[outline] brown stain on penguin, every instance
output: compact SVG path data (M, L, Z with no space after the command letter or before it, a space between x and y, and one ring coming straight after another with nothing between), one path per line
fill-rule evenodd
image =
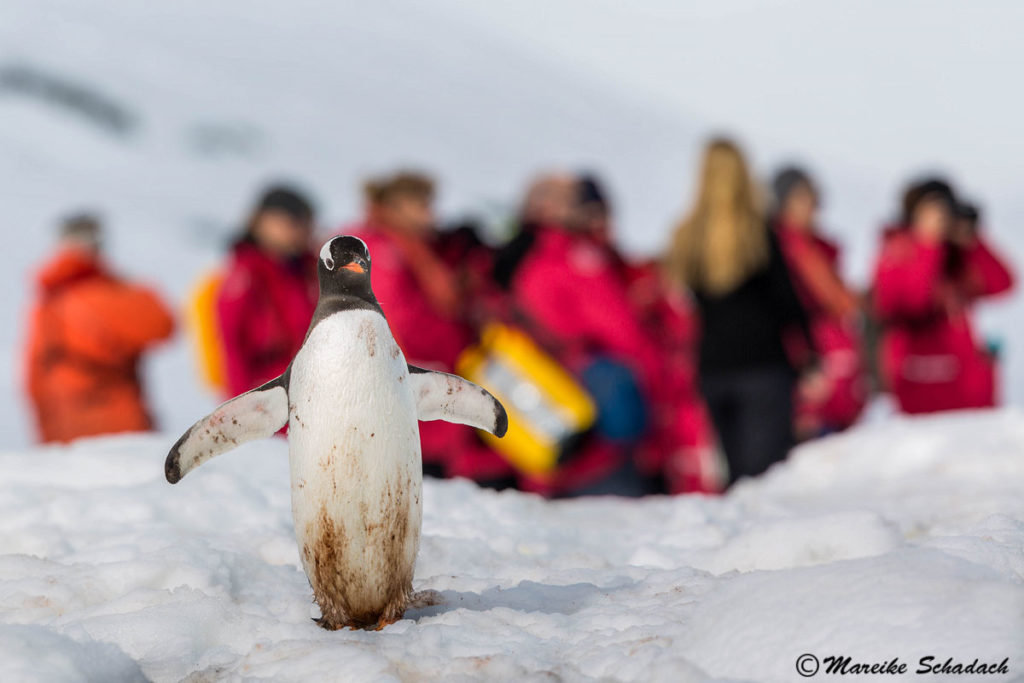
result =
M360 525L364 536L361 556L358 562L346 562L345 552L359 552L353 533L344 523L333 520L326 505L322 505L316 520L308 525L306 537L314 540L303 547L302 553L310 570L310 582L322 616L316 623L327 629L336 630L343 627L364 628L388 625L402 617L412 593L413 563L408 560L406 545L411 532L409 496L404 489L395 490L389 485L381 494L375 511L369 501L359 504L360 519L351 523Z
M377 333L370 321L364 320L360 325L357 337L364 340L366 345L367 354L371 357L375 356L377 351Z

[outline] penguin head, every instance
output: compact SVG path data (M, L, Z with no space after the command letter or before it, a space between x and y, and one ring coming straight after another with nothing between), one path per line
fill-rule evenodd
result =
M370 291L370 257L366 244L357 237L345 235L333 238L324 244L320 252L318 272L322 290L355 293Z

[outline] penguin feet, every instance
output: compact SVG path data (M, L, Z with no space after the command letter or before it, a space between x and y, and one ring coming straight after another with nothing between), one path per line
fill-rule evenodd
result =
M326 630L336 631L345 628L352 630L371 630L378 631L400 620L403 616L409 603L409 597L412 592L410 588L394 597L379 610L352 612L345 603L325 595L323 600L314 601L320 606L322 617L312 619L317 625Z
M347 619L341 620L332 619L325 616L318 618L313 618L312 621L325 630L335 631L345 629L353 631L361 630L374 631L379 631L401 619L403 613L399 612L389 611L381 616L377 621L373 622L362 620Z
M353 630L357 627L346 624L339 624L323 616L319 618L312 618L312 621L325 630L335 631L348 626Z
M375 631L381 631L387 626L393 624L402 619L410 601L411 588L393 600L388 604L380 615L375 626L371 629Z
M363 630L370 630L379 631L385 626L393 622L384 623L380 622L376 624L368 624L361 622L349 621L341 623L323 617L310 619L324 630L335 631L345 629L352 631Z
M337 604L329 603L326 609L321 604L321 617L312 619L317 625L326 630L335 631L347 628L353 630L363 628L367 628L373 623L366 620L361 621L350 617L345 610L340 608Z

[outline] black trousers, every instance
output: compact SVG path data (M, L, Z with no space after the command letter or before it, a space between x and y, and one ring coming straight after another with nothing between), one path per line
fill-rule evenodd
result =
M793 428L795 376L788 364L725 372L702 372L700 377L702 391L729 467L729 485L743 477L760 475L775 462L783 461L794 444Z

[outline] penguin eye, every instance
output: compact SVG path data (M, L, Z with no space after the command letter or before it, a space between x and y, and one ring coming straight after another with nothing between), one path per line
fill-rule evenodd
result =
M332 257L328 256L324 259L325 266L330 270L334 270L335 263Z

